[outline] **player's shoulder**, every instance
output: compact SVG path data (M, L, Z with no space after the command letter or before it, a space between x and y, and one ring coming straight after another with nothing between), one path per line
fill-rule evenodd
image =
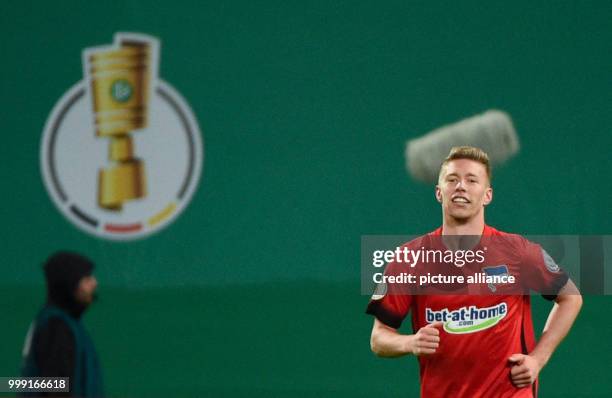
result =
M400 246L402 249L405 248L412 250L417 250L424 247L429 247L432 241L436 235L440 235L439 231L441 231L441 227L433 231L417 237L411 240L404 243Z
M519 234L503 231L500 230L486 224L483 235L488 237L496 244L502 245L508 248L516 250L523 250L531 244L533 243L523 236Z

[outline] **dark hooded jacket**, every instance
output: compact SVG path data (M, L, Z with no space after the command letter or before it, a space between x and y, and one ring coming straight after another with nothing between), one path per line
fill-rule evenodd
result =
M80 320L87 306L75 300L75 292L81 279L92 274L94 266L90 260L76 253L58 252L50 257L44 265L44 269L47 286L47 301L31 325L24 348L24 357L21 376L28 377L70 377L70 391L62 393L34 394L22 394L26 396L45 396L102 397L102 386L101 373L93 343Z

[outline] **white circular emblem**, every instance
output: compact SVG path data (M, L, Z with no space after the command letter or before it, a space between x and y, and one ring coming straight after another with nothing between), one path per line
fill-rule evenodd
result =
M556 263L552 257L542 248L543 249L541 249L545 265L548 270L549 271L553 273L557 273L560 271L560 267Z
M387 289L387 284L383 282L382 282L378 284L377 285L373 294L371 298L373 300L379 300L383 299L386 295L388 288Z
M127 240L146 236L166 226L176 218L189 202L199 181L202 162L202 147L200 131L191 110L177 92L166 83L160 81L151 100L150 126L134 133L134 145L139 157L144 160L147 176L148 193L146 197L125 204L121 211L111 211L100 207L97 203L97 173L107 162L107 144L102 140L96 138L92 130L90 105L84 83L77 84L62 97L55 107L45 126L41 152L41 164L45 185L55 205L70 221L82 230L101 237L117 240Z

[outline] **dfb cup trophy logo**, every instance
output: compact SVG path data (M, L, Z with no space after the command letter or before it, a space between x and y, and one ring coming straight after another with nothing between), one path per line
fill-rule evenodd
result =
M89 48L83 51L84 78L65 93L52 110L44 129L41 150L41 167L45 185L55 205L66 218L82 230L100 237L116 240L129 240L144 237L169 225L189 203L198 185L203 161L202 139L197 121L189 105L175 89L158 77L159 53L159 41L151 36L133 33L116 33L113 45Z

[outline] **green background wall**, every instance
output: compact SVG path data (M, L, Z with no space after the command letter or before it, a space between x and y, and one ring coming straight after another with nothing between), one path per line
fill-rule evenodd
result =
M440 221L439 205L434 201L432 187L413 182L404 171L404 142L439 126L495 107L511 113L521 140L521 154L495 171L495 199L487 214L488 222L501 229L526 234L610 234L610 172L612 81L611 77L612 3L608 2L413 2L201 2L197 1L47 2L4 2L0 14L2 157L3 260L0 293L3 311L0 339L0 376L17 375L22 343L28 324L45 297L40 264L50 252L63 247L83 251L96 260L101 298L85 319L101 353L108 395L126 397L175 396L415 396L419 390L415 358L382 361L369 353L370 318L362 314L368 298L359 294L359 250L361 234L419 234L436 228ZM40 140L44 123L56 100L82 76L81 49L111 42L116 31L142 32L158 37L162 42L160 76L180 91L193 108L203 131L205 159L202 180L190 206L170 227L146 239L129 243L111 243L81 233L60 215L46 193L39 171ZM543 397L610 396L612 386L608 373L612 351L609 297L586 297L584 308L574 329L541 375ZM550 304L535 297L536 328L541 329Z

